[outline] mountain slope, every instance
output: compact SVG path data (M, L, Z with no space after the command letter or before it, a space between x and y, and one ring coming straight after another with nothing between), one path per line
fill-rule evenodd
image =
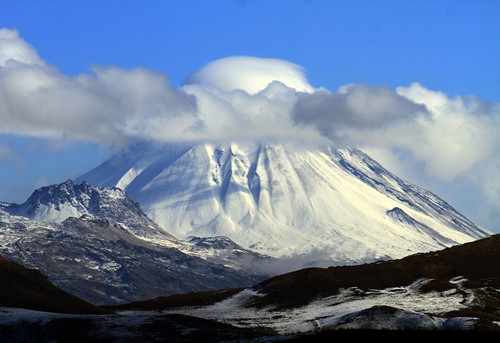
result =
M57 315L4 308L0 312L0 336L9 341L74 341L76 336L85 341L109 342L114 341L140 342L154 340L195 341L294 341L304 341L361 337L372 339L392 339L399 341L409 337L427 339L472 338L497 338L500 331L500 234L483 239L430 253L413 255L399 260L380 262L362 265L325 268L309 268L275 277L245 289L232 289L176 295L111 307L116 313L111 315L93 316ZM13 281L10 286L19 284Z
M118 224L136 237L168 247L176 248L187 254L240 269L244 268L250 271L249 266L245 261L262 259L269 260L269 258L244 249L225 237L210 237L203 239L196 237L189 237L189 240L180 240L161 228L145 215L138 203L132 201L124 191L115 187L94 187L84 181L80 184L75 184L71 179L63 183L42 187L34 191L30 197L23 204L0 202L0 222L12 223L29 221L51 223L62 223L70 217L78 218L84 216L106 219Z
M159 146L141 143L118 154L78 179L97 185L122 187L155 223L180 238L191 236L226 236L245 248L276 257L303 256L301 260L320 265L355 263L383 258L397 258L414 253L434 250L488 236L489 232L472 223L435 195L396 177L358 149L331 146L299 147L292 144L235 144L216 145L210 144Z
M474 288L489 287L495 289L500 288L500 235L494 235L487 238L429 253L412 255L401 259L353 266L346 266L332 267L325 269L317 268L305 269L274 277L259 284L256 288L267 296L254 299L253 306L265 306L271 304L283 307L293 307L305 305L317 298L337 294L340 288L356 287L366 292L375 289L384 289L405 285L409 285L420 279L432 280L432 283L425 283L426 292L457 289L457 282L451 282L455 278L460 278L464 287ZM500 297L494 310L500 319Z
M66 219L63 223L46 223L29 221L0 224L0 252L7 258L30 268L36 268L49 277L50 281L66 291L95 304L113 304L133 301L166 294L172 294L223 288L248 286L264 278L250 270L241 270L185 253L174 247L167 247L138 238L117 223L102 218L82 217Z
M35 191L26 202L20 205L7 203L0 203L0 253L12 260L25 266L38 269L59 287L88 301L98 304L107 304L133 301L159 295L216 289L223 287L240 287L250 285L265 278L257 266L270 262L270 258L245 249L224 237L200 238L192 237L190 241L177 239L160 228L143 213L138 205L130 200L122 190L115 188L101 188L82 183L78 185L69 180L61 184L43 187Z

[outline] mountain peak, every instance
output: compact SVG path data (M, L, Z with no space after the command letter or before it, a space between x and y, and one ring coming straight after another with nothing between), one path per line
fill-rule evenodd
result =
M131 200L123 189L115 187L100 187L92 186L84 180L79 184L70 179L62 183L46 186L35 190L29 198L22 204L0 204L0 211L9 215L28 219L36 221L60 223L71 217L78 218L82 216L106 218L118 222L138 236L147 237L156 237L166 239L170 239L174 237L160 228L143 213L139 204Z
M153 221L179 238L219 236L226 236L245 248L276 257L283 257L300 254L311 261L325 260L329 263L354 263L374 260L383 257L399 258L415 252L424 252L474 240L491 234L471 222L434 194L398 178L360 150L329 145L307 146L291 143L283 144L233 143L224 144L205 144L156 146L144 144L132 147L118 154L78 179L100 186L123 186L132 199L140 204L144 211ZM407 215L404 224L388 211L397 207Z

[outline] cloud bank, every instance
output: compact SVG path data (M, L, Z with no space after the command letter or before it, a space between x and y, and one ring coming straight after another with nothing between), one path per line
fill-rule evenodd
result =
M408 150L418 160L425 163L426 170L429 174L445 180L451 180L462 173L472 168L492 154L499 141L499 129L500 109L499 104L488 104L475 97L458 97L451 99L442 93L429 90L416 82L407 87L399 87L394 90L384 86L374 87L363 84L345 86L335 93L323 90L310 94L299 96L292 113L295 122L315 126L321 134L337 141L352 145L391 149L395 148Z
M487 203L497 209L500 199L500 104L487 102L473 96L450 97L441 92L427 89L419 83L393 89L385 85L348 84L335 91L313 87L308 82L303 68L287 61L240 56L230 57L212 62L190 75L181 87L173 88L166 74L144 68L125 69L114 66L91 66L89 73L73 77L65 75L42 59L34 47L25 41L16 30L0 29L0 133L54 139L90 141L118 148L141 138L160 142L250 140L266 141L299 140L306 142L330 141L359 147L387 161L401 162L401 152L423 167L428 176L449 181L461 178L481 191ZM7 158L9 150L4 147L0 150L0 157Z

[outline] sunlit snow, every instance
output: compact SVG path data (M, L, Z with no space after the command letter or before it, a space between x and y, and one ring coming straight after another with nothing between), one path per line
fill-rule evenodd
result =
M421 285L425 284L429 280L421 279L408 286L365 292L355 287L342 290L336 295L319 299L305 306L289 310L281 310L270 307L261 309L245 306L245 302L253 297L264 296L256 291L247 289L228 299L210 306L169 310L168 313L180 313L223 322L242 327L266 327L271 328L282 334L306 332L326 328L332 329L369 327L373 329L398 329L396 323L405 323L403 328L437 329L445 325L446 319L440 318L440 314L451 311L466 308L465 303L472 294L430 292L426 293L417 292ZM390 306L402 311L396 315L376 318L363 318L361 312L376 306ZM466 326L468 321L463 318L462 325ZM346 320L347 316L353 319Z
M484 237L488 233L467 220L435 195L399 179L358 150L343 147L284 144L260 144L248 143L206 144L154 147L143 144L117 155L83 176L78 181L85 180L92 184L107 186L126 185L127 194L140 204L144 212L166 231L181 239L191 236L226 236L245 248L285 260L301 256L302 261L312 262L318 265L331 265L333 260L338 263L357 263L383 258L397 258L418 252L426 252ZM388 214L397 208L403 219ZM297 267L298 263L289 261Z

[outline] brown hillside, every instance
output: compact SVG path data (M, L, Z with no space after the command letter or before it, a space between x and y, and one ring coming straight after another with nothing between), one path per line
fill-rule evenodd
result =
M280 308L290 308L304 305L315 299L336 294L342 288L357 287L363 290L388 288L408 285L420 278L433 279L420 290L422 291L440 291L456 287L449 282L452 277L460 276L468 278L465 286L472 288L487 286L494 287L500 287L500 235L495 235L480 240L434 252L417 254L402 259L352 266L344 266L324 268L309 268L273 277L253 287L266 295L262 297L256 297L247 305L260 307L270 305ZM201 306L211 304L229 297L236 293L240 289L228 289L220 291L191 293L157 298L151 300L111 307L120 310L128 309L147 310L158 310L183 306ZM499 316L500 298L489 298L489 302L493 304L495 317Z
M408 285L419 278L435 279L429 286L433 289L441 290L453 287L449 279L458 276L462 276L468 279L466 286L473 288L485 286L498 287L500 283L500 235L494 235L489 237L465 244L434 252L412 255L402 259L352 266L344 266L324 268L309 268L274 277L257 285L267 296L255 300L251 305L260 306L276 304L280 307L292 307L304 305L317 298L336 294L340 288L357 287L363 290L402 286Z

